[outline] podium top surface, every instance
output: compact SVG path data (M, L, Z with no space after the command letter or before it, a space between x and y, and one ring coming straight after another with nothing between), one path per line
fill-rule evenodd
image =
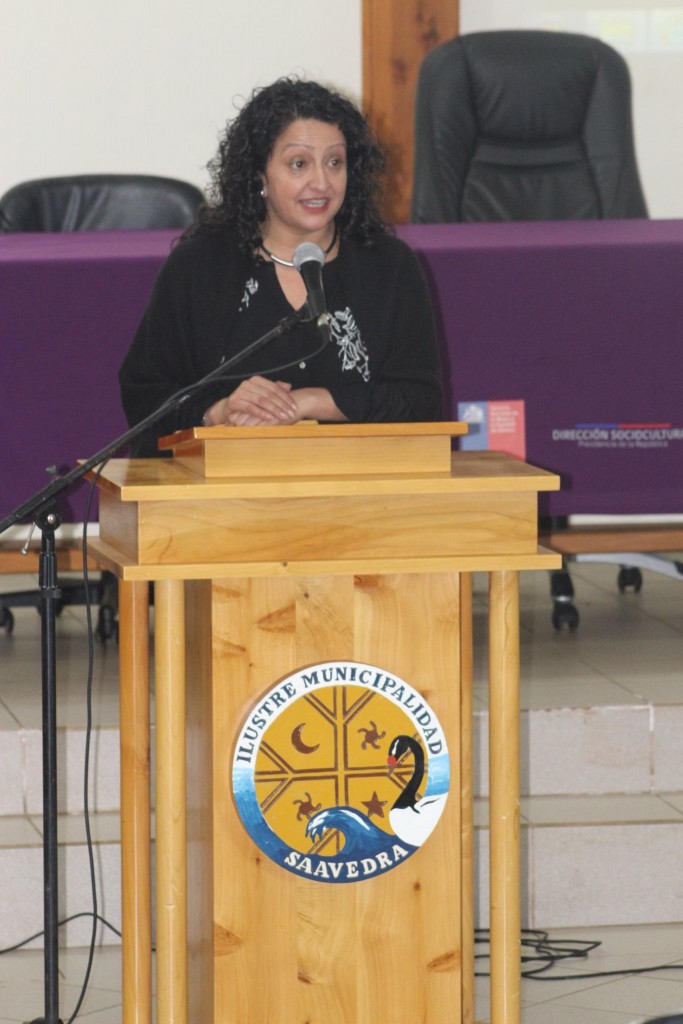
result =
M331 438L314 433L310 441L276 430L277 441L247 433L244 438L200 438L196 429L185 439L174 436L173 458L111 460L100 474L100 539L95 548L103 563L128 579L176 578L191 579L231 576L409 573L555 567L559 557L538 553L536 492L560 488L558 476L499 452L451 452L451 435L410 436L411 424L394 437L352 437L342 431Z
M467 424L454 422L402 423L321 424L316 421L302 421L291 426L243 427L197 427L162 438L158 447L171 451L176 461L202 477L225 480L261 479L270 477L307 478L329 475L332 469L336 475L356 477L450 471L452 438L466 432Z
M196 427L161 438L159 444L160 449L171 449L191 440L206 440L279 439L285 436L299 439L315 437L322 438L357 438L435 436L452 437L467 434L468 427L467 423L455 421L442 421L411 423L384 422L380 423L321 423L311 420L303 420L296 424L285 427L279 425L238 427L224 426Z
M500 452L452 452L450 460L450 469L444 472L381 473L358 475L351 473L319 473L309 476L269 475L224 479L218 477L206 478L174 459L111 459L98 479L101 490L116 494L122 502L153 501L176 501L190 496L210 500L223 498L331 496L347 494L434 494L476 492L533 492L559 490L561 480L557 475Z

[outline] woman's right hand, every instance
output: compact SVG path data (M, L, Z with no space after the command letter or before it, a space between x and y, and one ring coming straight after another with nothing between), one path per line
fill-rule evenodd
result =
M273 381L260 376L254 376L243 381L232 394L212 405L205 413L204 420L207 425L221 425L248 426L286 424L297 422L300 416L297 404L291 396L291 385L281 381Z

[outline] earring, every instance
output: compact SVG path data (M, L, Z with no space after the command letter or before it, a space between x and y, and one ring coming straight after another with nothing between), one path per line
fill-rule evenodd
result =
M265 199L266 197L266 191L265 186L262 186L262 187L259 194L261 197Z

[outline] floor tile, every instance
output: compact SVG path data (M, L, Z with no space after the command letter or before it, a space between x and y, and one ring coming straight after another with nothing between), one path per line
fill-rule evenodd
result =
M535 796L522 799L522 817L532 825L555 825L616 823L631 824L647 821L683 821L683 812L653 794L612 794L589 796ZM683 794L680 801L683 808Z
M529 829L532 864L553 864L552 872L536 872L534 876L534 912L536 921L550 924L597 925L607 920L617 923L683 921L683 862L680 855L683 842L683 822L651 822L632 825L615 824L610 827L583 825L571 828L552 826Z
M525 1009L521 1024L639 1024L641 1018L635 1016L631 1013L613 1012L594 1008L588 1009L568 1006L563 1003L539 1005Z
M637 1014L647 1014L651 1016L683 1012L683 982L649 978L641 975L611 982L575 993L565 999L567 1006Z
M119 813L92 813L89 817L90 831L93 842L117 842L120 838L120 817ZM81 813L77 815L58 815L58 821L57 825L59 842L63 844L82 843L86 842L86 829L84 817ZM42 818L32 816L30 820L39 836L42 836L43 828Z
M19 722L2 700L2 687L0 687L0 732L16 729L19 724Z
M522 709L539 710L565 708L585 709L601 705L612 706L627 704L636 705L646 703L645 698L637 696L620 683L607 679L596 673L589 676L572 677L567 666L562 666L562 672L566 674L561 677L540 679L525 679L520 686L520 702Z
M654 963L666 962L683 957L683 923L643 924L635 928L619 926L590 928L588 937L592 941L596 941L601 944L589 954L591 969L596 964L598 969L603 969L602 960L609 957L633 954L641 954L654 957ZM560 941L569 938L580 939L584 937L582 929L553 929L553 937Z
M0 847L18 847L36 845L42 842L41 835L41 830L37 828L31 819L23 816L12 817L2 816L0 820Z

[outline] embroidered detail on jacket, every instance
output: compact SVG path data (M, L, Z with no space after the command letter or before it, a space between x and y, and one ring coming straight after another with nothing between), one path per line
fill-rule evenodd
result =
M245 288L238 311L240 312L248 307L252 295L255 294L258 289L258 281L253 278L249 278L245 284Z
M361 338L359 329L348 305L344 310L338 310L330 315L330 325L331 337L338 346L342 371L357 369L365 382L369 381L371 376L369 364L369 355Z

